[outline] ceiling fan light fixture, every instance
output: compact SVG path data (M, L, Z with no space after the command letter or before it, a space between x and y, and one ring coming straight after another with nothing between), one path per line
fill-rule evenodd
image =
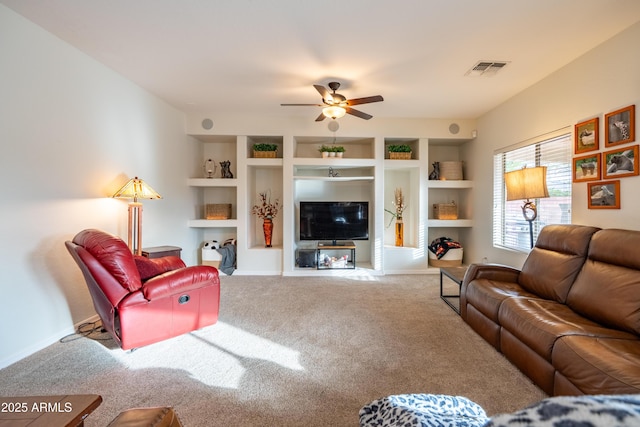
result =
M346 113L346 109L342 107L338 106L330 106L323 108L323 113L325 117L335 119L343 117Z

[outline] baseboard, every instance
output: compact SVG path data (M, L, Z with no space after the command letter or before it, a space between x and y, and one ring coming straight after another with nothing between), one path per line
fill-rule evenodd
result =
M431 275L439 273L439 269L435 269L429 268L431 269L411 270L398 270L388 269L384 270L384 275L427 275L427 274Z
M79 326L85 323L94 322L99 320L99 316L97 314L85 320L78 322L74 326L66 328L49 337L42 340L4 359L0 360L0 369L5 368L39 351L51 345L68 335L75 333Z

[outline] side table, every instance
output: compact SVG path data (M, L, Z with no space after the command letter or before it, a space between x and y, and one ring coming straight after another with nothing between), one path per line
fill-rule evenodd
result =
M440 298L448 305L458 314L460 314L459 304L460 292L460 288L463 282L467 267L440 267ZM443 285L443 280L445 277L455 282L458 286L458 294L444 294ZM458 298L458 306L456 307L450 300L450 298Z
M99 395L59 395L56 396L0 397L0 402L2 409L0 413L0 426L59 427L76 427L84 425L84 419L101 404L103 398Z
M158 258L168 256L174 256L181 257L181 248L176 246L157 246L155 247L142 248L142 256L149 258Z

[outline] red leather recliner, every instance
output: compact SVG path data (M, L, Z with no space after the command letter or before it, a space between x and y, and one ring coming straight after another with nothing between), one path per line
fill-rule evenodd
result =
M218 271L213 267L203 265L187 267L180 258L174 256L150 259L133 255L124 241L117 237L99 230L89 229L80 232L71 240L64 243L83 273L95 307L104 327L123 350L141 347L211 325L217 322L219 310L220 286Z

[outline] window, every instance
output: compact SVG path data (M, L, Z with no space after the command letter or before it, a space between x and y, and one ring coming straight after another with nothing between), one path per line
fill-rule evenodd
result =
M564 133L553 137L539 138L533 142L525 143L499 151L494 156L494 197L493 242L494 246L508 248L528 252L530 247L529 224L523 216L522 209L523 201L506 201L506 193L504 181L504 173L525 167L547 166L547 186L550 198L534 199L539 214L533 223L534 243L537 238L540 229L547 224L566 224L571 223L571 187L572 183L571 162L571 154L572 146L571 133Z

